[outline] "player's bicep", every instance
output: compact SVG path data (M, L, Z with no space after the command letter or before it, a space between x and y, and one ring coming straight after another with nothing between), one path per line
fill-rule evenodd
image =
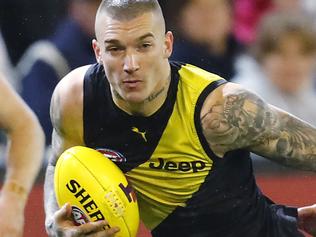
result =
M52 156L50 160L50 164L53 165L56 163L58 158L63 151L73 146L80 145L84 145L82 140L82 132L81 125L82 118L76 114L78 114L77 110L81 110L75 106L81 106L75 103L77 102L72 100L73 97L67 97L67 94L63 93L65 88L65 84L59 84L56 88L54 92L51 100L50 113L51 121L53 126L52 141Z
M222 157L227 152L233 150L245 148L250 150L253 147L258 145L266 135L268 133L271 135L274 131L270 130L278 121L274 110L257 95L234 84L230 83L221 88L220 95L215 98L211 95L206 99L212 102L206 102L201 114L201 121L204 134L211 148L217 155Z
M52 156L50 157L49 164L51 165L55 165L60 154L62 153L64 141L65 139L63 131L63 125L61 117L62 113L62 107L61 109L62 104L60 102L60 94L58 86L57 86L54 92L51 100L50 111L51 122L53 127L52 138Z

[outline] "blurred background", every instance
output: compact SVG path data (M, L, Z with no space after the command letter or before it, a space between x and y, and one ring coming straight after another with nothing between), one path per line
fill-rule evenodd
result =
M266 101L290 112L316 126L316 77L315 73L316 47L316 0L161 0L160 2L166 19L167 29L172 30L175 36L174 52L171 59L193 64L220 75L230 81L239 83L255 91ZM43 194L43 175L50 152L50 135L52 130L49 118L50 97L58 81L73 68L95 62L90 40L94 37L93 29L94 17L100 0L0 0L0 71L3 71L10 82L27 103L36 113L45 131L47 143L47 153L43 167L31 194L26 211L25 237L46 237L44 229ZM283 167L252 154L257 181L264 193L276 202L296 206L307 205L316 203L316 174ZM0 164L3 179L4 158L5 134L0 132ZM150 236L143 226L138 236Z

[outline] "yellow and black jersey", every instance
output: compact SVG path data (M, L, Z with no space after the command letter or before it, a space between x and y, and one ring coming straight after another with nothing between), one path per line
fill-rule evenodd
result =
M153 236L166 237L172 237L179 236L183 237L206 236L222 237L235 236L250 237L303 236L297 231L296 222L296 209L275 205L262 195L255 182L249 152L242 150L233 151L228 153L222 158L217 157L212 151L203 135L200 120L200 113L205 98L215 89L227 81L218 76L188 64L173 63L171 64L171 81L166 100L160 109L149 117L132 116L119 109L114 103L111 96L110 87L104 72L102 65L96 64L91 66L86 73L84 81L84 107L83 111L84 131L84 137L86 145L95 149L110 149L121 152L122 156L116 163L126 175L136 191L142 220L151 231Z

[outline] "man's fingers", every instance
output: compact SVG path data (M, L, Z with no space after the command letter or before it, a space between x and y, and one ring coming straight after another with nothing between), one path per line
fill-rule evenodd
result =
M301 207L303 208L298 208L298 225L300 229L302 229L308 233L313 235L314 236L316 232L316 206L315 204L311 206Z
M315 204L311 206L309 206L298 208L298 213L299 217L303 217L307 216L316 215L316 204Z
M62 220L71 219L71 214L72 210L70 205L71 204L67 203L63 206L57 211L56 210L55 217L55 218L57 221Z
M99 221L95 222L91 222L78 226L77 231L81 234L87 234L96 232L101 231L105 231L104 228L104 227L109 224L105 221ZM115 227L107 230L106 229L107 233L113 233L111 232L115 233L119 231L119 229Z
M72 232L71 236L91 236L89 235L98 236L113 236L119 231L119 227L107 228L105 227L109 224L108 223L107 221L98 221L96 222L91 222L77 226L72 226L71 231L69 228L68 231ZM72 214L71 216L72 210L71 205L67 203L63 206L57 211L55 213L55 218L56 223L64 223L63 226L66 226L70 227L66 223L72 222Z
M117 227L114 227L112 228L108 230L107 229L107 234L112 235L110 236L115 236L113 235L121 230Z

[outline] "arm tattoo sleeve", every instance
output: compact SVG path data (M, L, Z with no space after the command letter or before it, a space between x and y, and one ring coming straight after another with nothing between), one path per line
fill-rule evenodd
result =
M204 134L210 146L215 153L222 155L226 152L237 149L246 149L283 164L309 170L316 170L316 129L306 123L283 111L277 109L272 106L267 104L260 98L251 92L240 89L224 96L222 100L212 104L206 114L202 115L201 121Z

